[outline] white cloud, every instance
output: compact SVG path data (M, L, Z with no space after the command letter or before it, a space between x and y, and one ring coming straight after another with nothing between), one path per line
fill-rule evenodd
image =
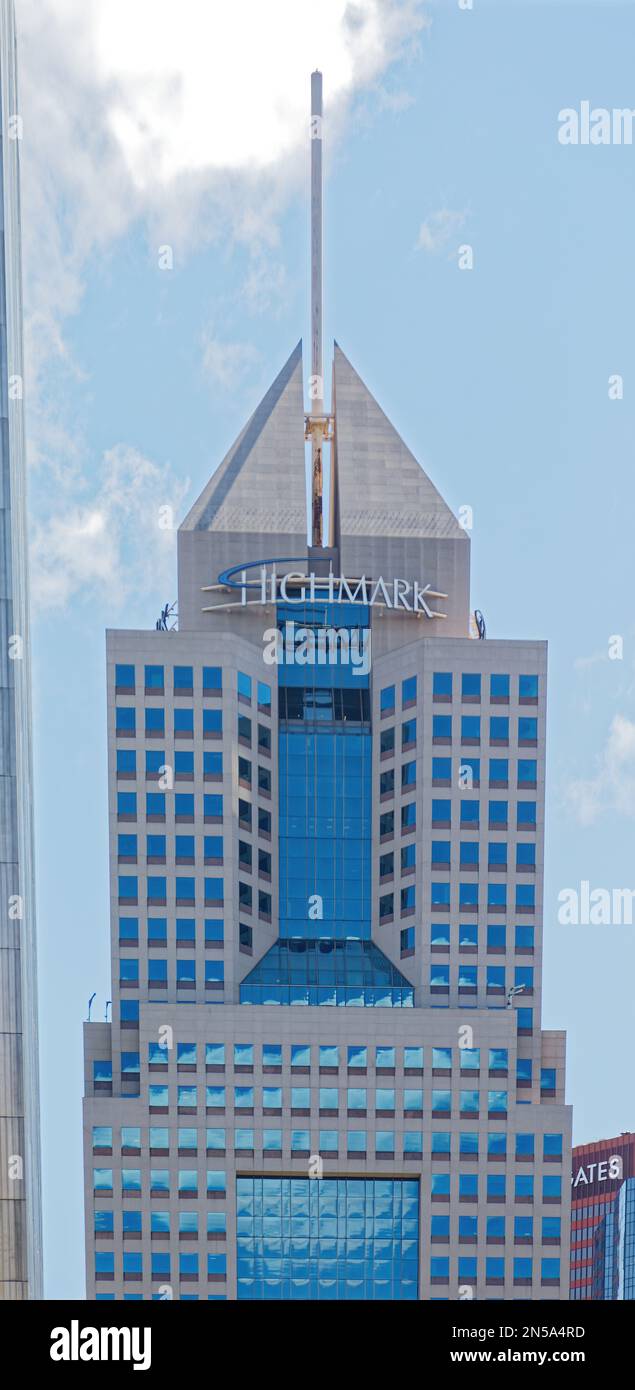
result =
M596 775L588 780L581 779L572 782L567 789L566 800L580 823L587 826L593 824L603 813L616 812L628 816L635 816L635 723L622 715L616 715L612 720L606 744L598 760Z
M302 187L308 156L308 88L311 68L323 66L327 115L325 154L338 139L352 97L360 88L377 87L381 103L386 99L379 79L425 27L424 0L325 0L317 12L313 0L277 0L274 10L258 0L238 0L232 5L206 5L194 0L64 0L17 0L22 108L25 124L23 148L24 220L31 309L47 327L45 350L60 349L53 325L65 313L75 313L81 299L83 266L89 254L103 252L138 218L146 219L153 242L178 242L182 249L227 235L257 251L277 241L277 220L288 195Z
M288 292L286 271L284 265L275 261L271 256L252 256L243 284L241 298L248 311L253 314L266 313L271 316L278 316L285 304Z
M584 670L598 664L605 663L608 659L607 650L595 652L587 656L583 656L575 658L573 664L575 670Z
M133 593L163 585L171 593L174 587L175 559L175 528L169 526L170 512L176 526L189 485L189 480L176 480L169 467L156 464L126 445L118 445L106 452L100 467L100 484L94 496L84 502L70 502L34 528L31 549L31 592L35 611L62 609L75 594L85 601L106 600L113 615Z
M444 208L430 214L420 227L415 249L435 253L442 249L449 241L452 236L464 225L467 215L466 211L454 211Z
M76 400L83 373L65 341L65 321L80 311L87 279L134 225L143 225L153 256L160 245L170 244L180 264L193 248L211 244L248 251L241 302L251 313L275 312L287 288L279 253L279 224L290 198L307 192L309 72L322 66L326 112L325 159L337 144L355 94L371 88L383 101L381 80L395 59L410 51L426 23L425 0L341 0L277 0L274 8L256 0L237 0L231 5L169 0L16 0L20 75L22 201L29 459L39 472L29 494L36 523L34 571L41 599L58 605L85 584L99 586L115 573L120 546L113 532L124 524L124 507L134 522L134 490L125 484L120 502L104 497L103 484L88 481L94 466L78 428ZM204 369L223 384L239 381L255 350L211 334L204 346ZM95 528L107 504L106 524L97 547Z
M214 337L210 331L203 334L203 369L214 385L220 386L227 390L234 390L242 381L245 375L258 359L258 352L250 343L222 341Z

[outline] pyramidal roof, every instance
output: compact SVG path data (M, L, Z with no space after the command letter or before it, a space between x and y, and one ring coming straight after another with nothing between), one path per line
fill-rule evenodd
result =
M333 373L333 407L335 418L336 528L340 537L361 536L460 539L469 544L467 535L444 500L340 348L335 342Z
M349 537L461 540L469 546L469 538L442 497L336 342L333 366L333 411L335 418L335 544ZM300 341L180 526L181 532L199 532L305 538L307 523L302 345Z
M302 345L300 341L182 523L180 531L230 532L306 536L307 512L304 447L304 415L302 357Z

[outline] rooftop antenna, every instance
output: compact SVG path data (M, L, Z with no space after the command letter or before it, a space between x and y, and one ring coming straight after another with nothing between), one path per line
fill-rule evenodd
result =
M88 1002L88 1022L92 1021L91 1020L91 1010L93 1002L96 997L96 992L93 992Z
M311 148L311 375L309 381L309 412L305 422L305 437L311 440L311 546L323 546L323 516L324 444L332 439L333 419L325 414L323 352L323 198L322 131L323 104L322 95L322 73L316 70L311 75L311 119L310 126Z

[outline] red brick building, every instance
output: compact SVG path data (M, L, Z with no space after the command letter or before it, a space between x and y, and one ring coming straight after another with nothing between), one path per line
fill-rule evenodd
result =
M593 1234L624 1179L635 1176L635 1132L626 1132L617 1137L574 1147L572 1154L572 1210L570 1300L586 1300L592 1297Z

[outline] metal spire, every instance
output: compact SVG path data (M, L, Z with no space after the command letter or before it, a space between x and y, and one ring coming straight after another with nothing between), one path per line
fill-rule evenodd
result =
M306 419L306 438L311 440L311 545L320 547L323 543L323 491L324 469L323 445L332 438L332 419L325 414L324 394L323 345L323 182L322 159L322 73L315 70L311 75L311 122L310 126L311 146L311 376L309 382L309 414Z

